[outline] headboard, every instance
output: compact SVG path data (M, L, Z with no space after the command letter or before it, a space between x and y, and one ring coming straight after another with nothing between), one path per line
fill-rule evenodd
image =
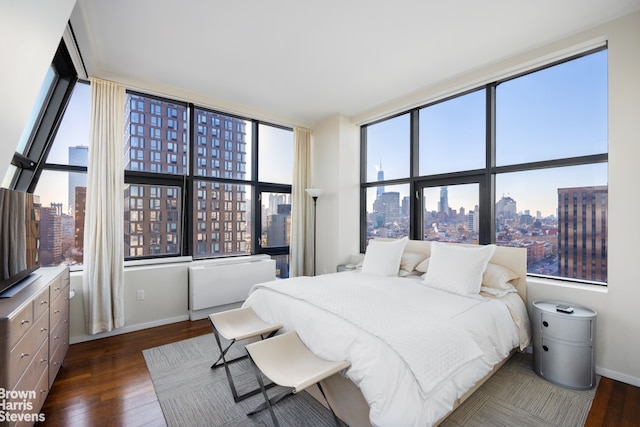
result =
M506 267L518 274L519 278L516 284L516 288L523 301L526 303L527 289L526 281L527 267L527 253L525 248L516 248L497 245L494 254L490 260L490 262ZM430 256L431 242L419 240L409 240L404 248L405 252L412 252L425 254L427 257ZM464 246L474 247L475 245L464 244ZM457 243L450 243L452 244L461 245Z

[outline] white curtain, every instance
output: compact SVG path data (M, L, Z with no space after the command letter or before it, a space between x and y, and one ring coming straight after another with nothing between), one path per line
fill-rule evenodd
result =
M124 183L123 162L125 98L125 89L114 83L92 78L91 83L92 93L90 134L85 217L83 267L83 286L86 332L92 334L108 331L124 326L124 304L123 291L124 271L123 226L124 204L123 197Z
M311 149L311 131L303 128L294 128L294 161L292 193L292 213L290 255L290 277L302 276L311 274L313 267L313 245L312 216L310 199L305 190L310 187L311 167L310 153Z

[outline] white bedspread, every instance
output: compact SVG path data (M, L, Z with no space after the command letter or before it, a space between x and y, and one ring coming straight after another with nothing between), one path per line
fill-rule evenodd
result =
M348 360L352 363L345 375L359 386L370 407L370 421L377 426L424 426L433 424L450 410L454 401L519 344L518 332L505 305L497 300L466 298L426 287L416 279L376 277L353 271L313 277L302 277L254 285L245 304L252 307L260 317L268 321L282 323L286 330L296 330L307 346L320 357L332 360Z

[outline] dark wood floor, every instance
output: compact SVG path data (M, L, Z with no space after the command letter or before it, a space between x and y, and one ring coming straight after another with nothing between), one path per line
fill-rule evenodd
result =
M61 369L42 410L47 420L39 425L96 427L109 426L161 426L165 424L141 350L197 336L211 332L210 322L206 319L193 322L187 321L83 343L71 345ZM625 427L640 426L640 388L602 377L585 427Z

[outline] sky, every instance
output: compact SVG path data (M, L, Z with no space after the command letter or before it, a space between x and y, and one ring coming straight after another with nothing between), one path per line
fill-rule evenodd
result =
M607 123L607 54L606 50L501 83L496 91L496 165L501 166L554 159L608 153ZM480 90L421 109L419 115L419 176L485 168L485 90ZM504 195L516 199L518 211L529 210L533 216L539 210L543 216L555 215L557 208L557 188L607 185L607 164L596 164L498 175L496 179L496 201ZM367 182L376 182L379 168L384 171L384 179L408 178L409 174L409 113L369 126L367 136ZM477 203L477 186L448 186L449 207L458 210L461 206L470 211ZM408 185L385 188L386 191L400 191L401 199L408 194ZM426 201L428 210L437 210L437 204L428 197ZM368 197L368 210L376 196L373 191L373 197Z

